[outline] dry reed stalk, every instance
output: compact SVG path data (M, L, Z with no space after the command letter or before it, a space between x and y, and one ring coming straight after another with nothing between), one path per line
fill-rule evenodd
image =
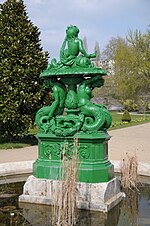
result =
M66 153L66 146L64 149L62 155L62 176L61 189L57 189L56 193L54 196L56 197L55 202L56 202L54 208L55 220L57 217L57 221L55 221L55 225L68 226L72 226L76 225L76 218L77 220L76 213L76 197L77 177L77 158L78 144L78 140L76 137L74 140L74 147L73 154L71 159L67 158Z
M123 215L129 220L131 226L132 225L139 225L138 222L138 192L137 194L138 188L138 171L137 173L138 165L137 156L135 155L131 156L126 153L126 157L123 160L121 168L121 185L123 189L126 194L126 199L124 202L124 208L125 206L123 213L124 211ZM128 209L127 207L128 205Z
M129 156L126 152L126 158L122 160L124 161L123 162L121 168L121 185L123 189L136 189L138 188L137 184L138 180L138 171L137 173L138 164L136 155L132 156Z

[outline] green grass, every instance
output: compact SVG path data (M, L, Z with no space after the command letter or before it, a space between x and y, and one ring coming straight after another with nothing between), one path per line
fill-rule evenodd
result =
M0 149L5 149L18 148L22 148L27 146L36 145L38 144L38 142L35 136L37 134L38 130L35 128L33 129L31 129L27 135L22 138L12 138L14 139L6 138L4 139L0 138ZM145 116L145 119L143 115L137 115L139 114L133 115L131 115L131 122L129 123L122 122L121 119L122 115L120 113L116 112L111 112L111 113L113 120L112 124L109 130L117 129L121 128L130 127L128 126L133 126L150 122L150 114Z
M139 125L142 124L149 122L150 122L150 115L148 115L148 114L144 116L145 115L131 114L130 113L131 117L131 122L127 123L129 122L122 122L121 120L122 116L123 115L117 112L111 112L112 117L113 121L112 119L112 124L109 130L117 129L122 128L133 126Z
M35 136L31 134L30 134L28 135L27 135L22 138L0 138L0 149L6 149L21 148L29 146L36 145L38 144L38 142Z

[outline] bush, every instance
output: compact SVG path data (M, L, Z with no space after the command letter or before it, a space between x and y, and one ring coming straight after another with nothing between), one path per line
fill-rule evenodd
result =
M122 119L120 119L124 122L130 122L131 121L131 117L128 111L129 110L125 110L122 116Z

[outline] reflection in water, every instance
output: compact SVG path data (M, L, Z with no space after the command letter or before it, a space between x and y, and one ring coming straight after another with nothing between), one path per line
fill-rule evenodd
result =
M117 226L149 226L150 224L150 185L148 184L140 184L141 188L140 186L139 191L133 190L128 190L124 191L126 194L126 199L122 202L121 211L118 224Z
M125 226L129 225L132 226L136 226L140 225L138 223L138 192L134 190L126 189L126 191L124 191L126 194L126 198L122 203L121 211L119 221L118 226Z
M100 212L90 211L78 210L78 220L77 225L80 226L111 226L116 226L118 223L120 212L120 206L117 206L111 211L107 214L99 213ZM41 205L36 205L24 203L20 203L20 208L24 209L23 210L23 214L25 218L31 225L41 226L49 226L54 225L53 222L53 217L54 219L53 213L53 209L51 206Z
M145 184L142 189L141 193L140 193L138 198L139 204L139 214L138 214L140 226L149 226L150 224L150 184Z

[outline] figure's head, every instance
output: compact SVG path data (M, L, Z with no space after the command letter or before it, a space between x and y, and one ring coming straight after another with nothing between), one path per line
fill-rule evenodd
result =
M75 26L71 25L67 27L66 32L68 38L78 37L79 29Z

